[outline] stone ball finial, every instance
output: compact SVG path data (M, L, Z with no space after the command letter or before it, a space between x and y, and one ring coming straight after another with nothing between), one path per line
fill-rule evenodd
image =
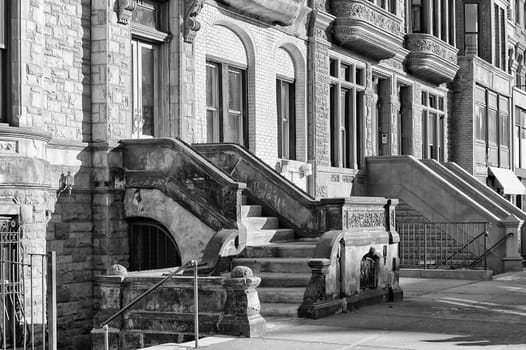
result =
M128 272L126 268L126 267L123 266L119 264L114 264L108 269L107 274L110 275L117 276L126 277Z
M253 272L249 267L243 266L235 266L231 273L231 278L249 278L253 277Z

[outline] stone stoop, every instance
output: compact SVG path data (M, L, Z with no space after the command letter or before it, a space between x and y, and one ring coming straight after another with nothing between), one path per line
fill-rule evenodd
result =
M307 263L314 253L316 241L312 240L291 240L283 242L274 242L258 245L248 246L240 257L233 259L233 266L249 266L253 271L255 276L261 277L261 284L257 289L261 304L261 315L266 316L281 316L298 317L298 308L302 302L305 290L309 283L311 276L311 271Z
M280 227L278 218L274 217L263 216L263 206L251 204L246 196L242 196L241 221L247 229L247 245L243 253L238 257L233 259L233 266L246 266L252 269L255 276L261 277L262 281L257 289L261 305L261 315L266 316L287 316L298 317L298 306L302 303L305 289L308 285L311 277L311 269L307 264L309 259L312 258L316 244L316 240L309 239L295 240L294 230Z

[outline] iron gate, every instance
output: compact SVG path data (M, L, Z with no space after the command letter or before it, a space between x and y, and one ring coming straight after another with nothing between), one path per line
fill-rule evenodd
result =
M46 334L56 335L56 323L53 316L48 324L46 314L47 291L48 259L46 254L25 253L21 245L22 229L19 224L17 216L6 217L0 215L0 307L2 314L0 318L0 346L1 350L12 349L46 349ZM50 275L55 276L55 268L53 264ZM51 297L55 301L54 287ZM29 262L24 261L24 257L28 258ZM52 303L53 309L56 303ZM55 346L50 344L50 348Z

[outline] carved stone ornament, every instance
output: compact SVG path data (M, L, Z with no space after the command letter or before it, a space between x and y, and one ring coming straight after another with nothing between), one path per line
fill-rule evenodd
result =
M136 0L118 0L117 5L117 23L126 25L128 22L137 6L137 4Z
M201 28L201 24L196 20L196 18L203 8L204 0L185 0L185 14L183 28L183 33L184 41L188 43L192 43L198 30Z
M385 220L384 215L384 211L375 211L366 210L362 211L344 211L343 224L346 229L358 227L380 227L384 226L384 222Z

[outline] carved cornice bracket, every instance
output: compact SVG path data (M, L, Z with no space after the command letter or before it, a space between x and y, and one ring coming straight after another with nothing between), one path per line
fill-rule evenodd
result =
M183 33L184 41L188 43L192 43L197 33L201 27L201 25L196 19L196 18L203 8L204 0L185 0L184 22L183 27Z
M137 4L136 0L118 0L117 5L117 23L126 25L128 22L137 6Z

